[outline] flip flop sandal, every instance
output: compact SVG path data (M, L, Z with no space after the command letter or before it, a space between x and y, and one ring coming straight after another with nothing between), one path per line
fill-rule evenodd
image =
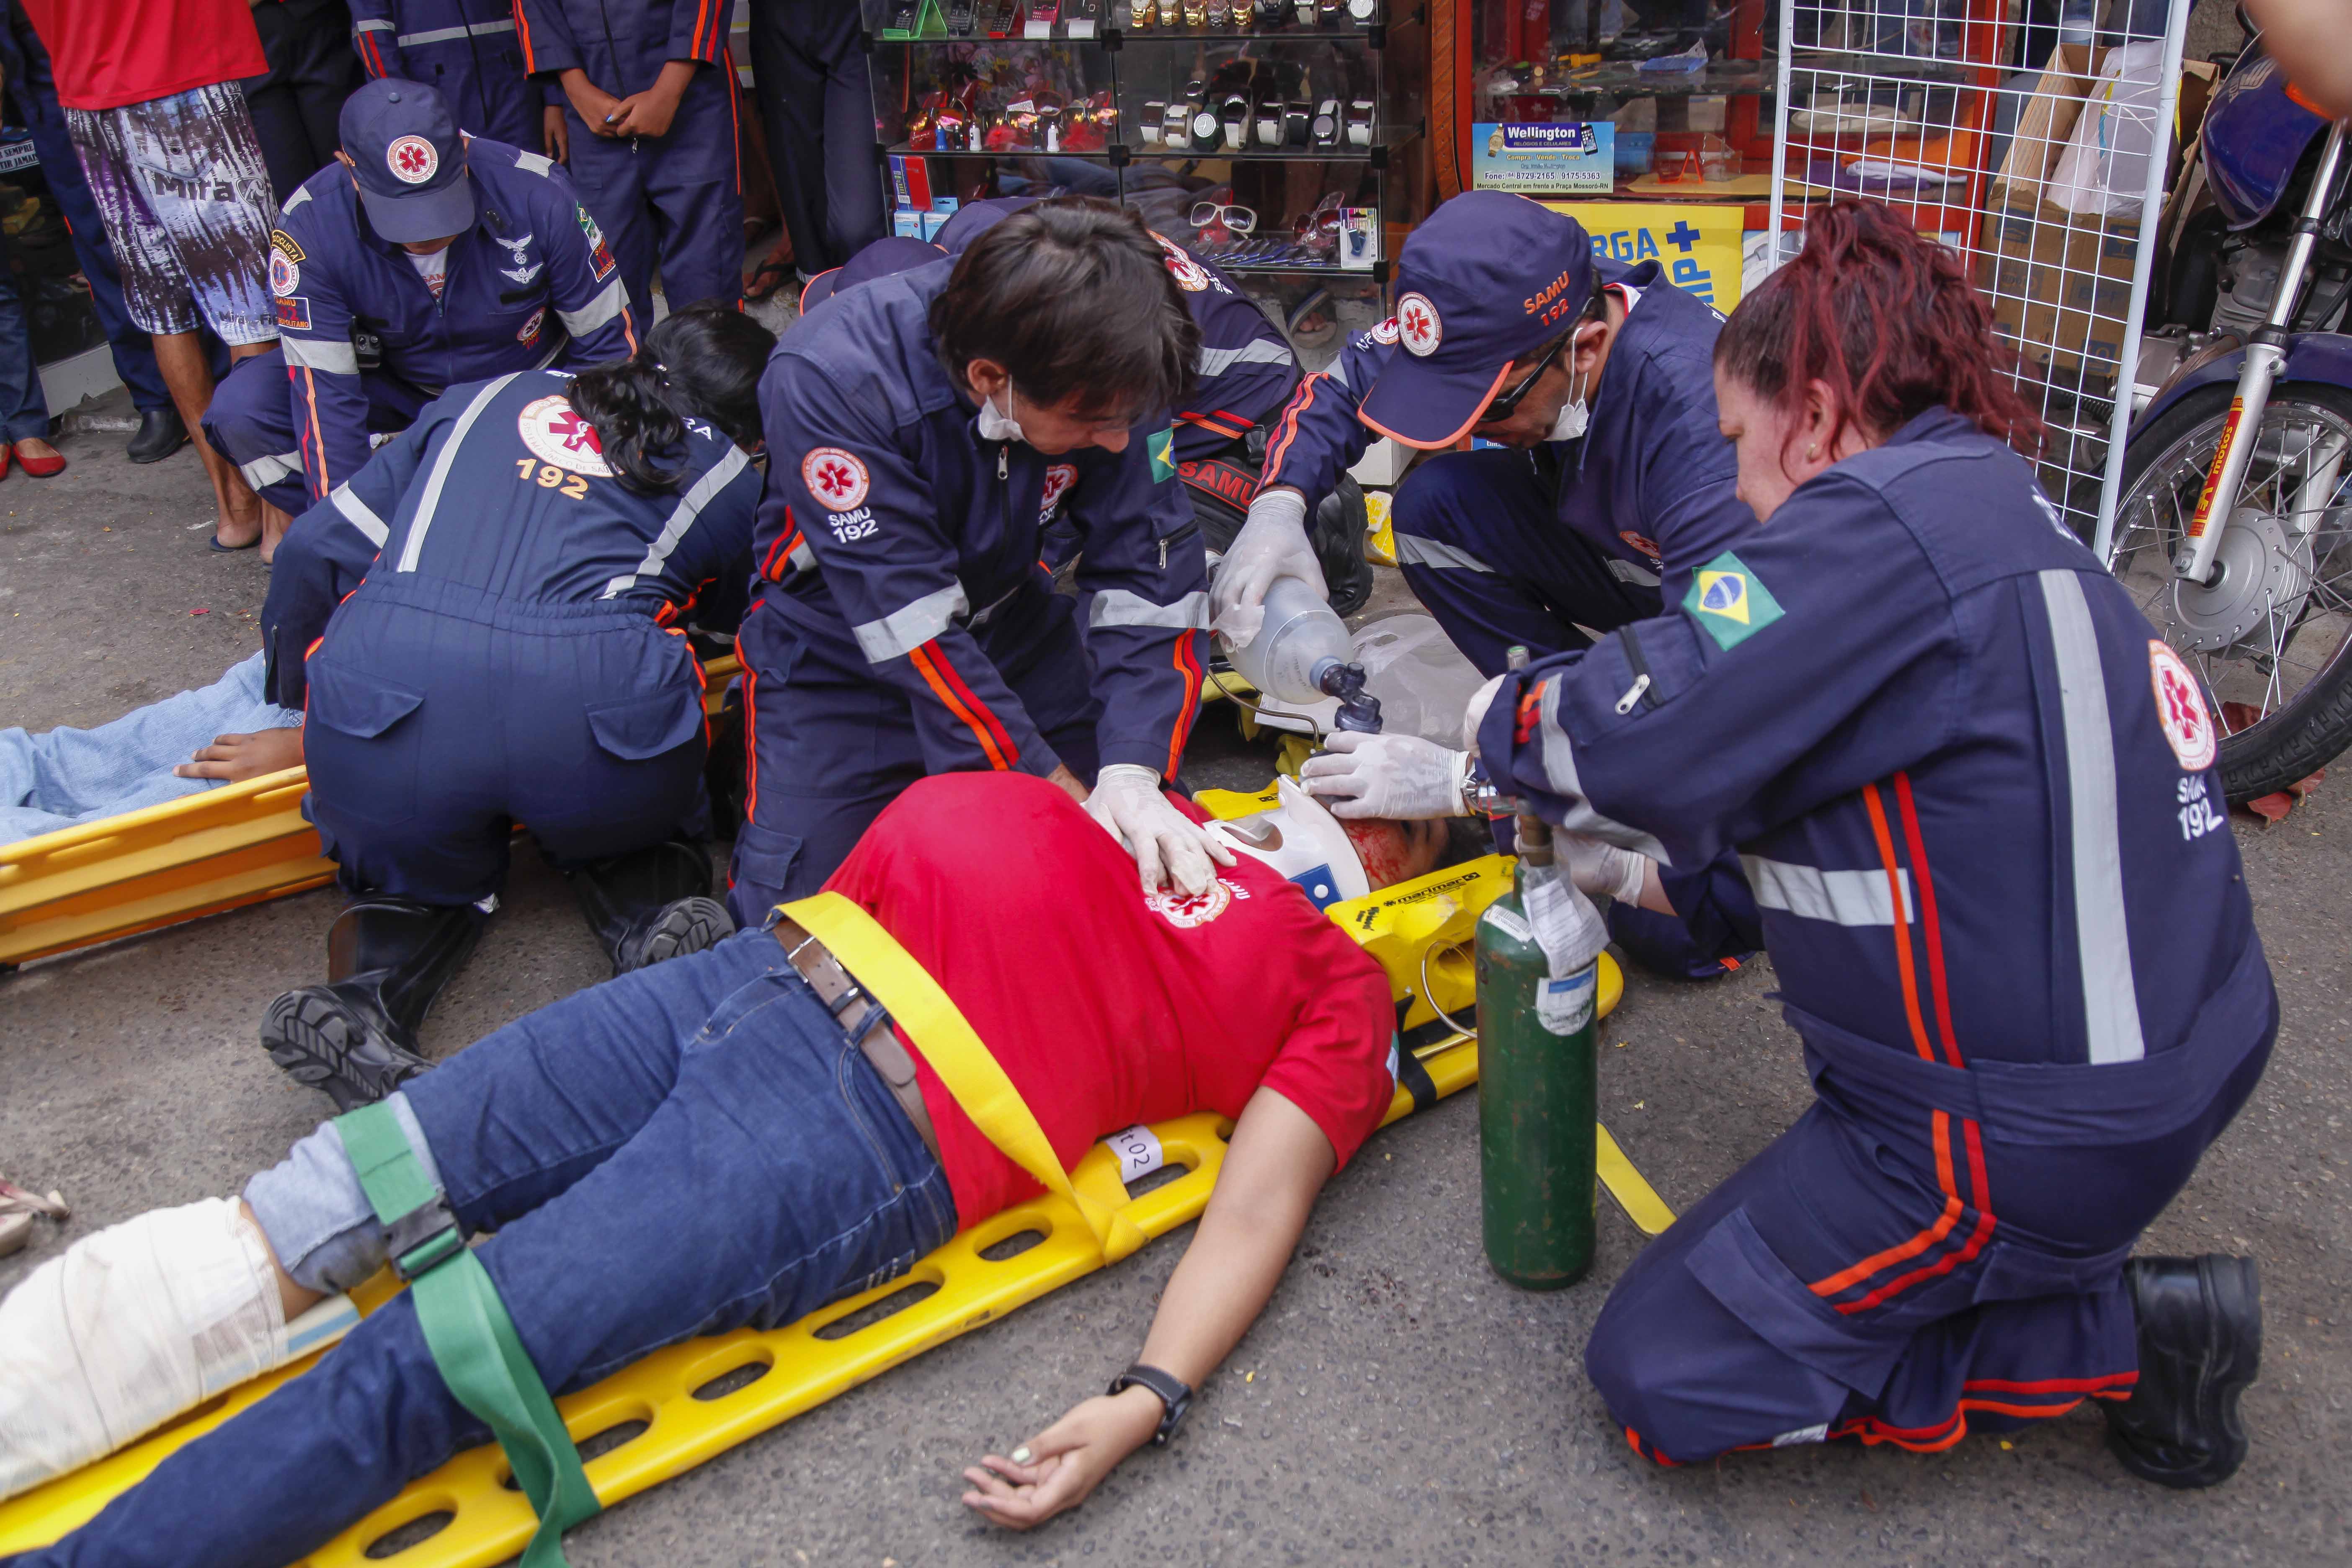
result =
M763 263L744 285L743 292L745 300L752 301L763 300L774 295L790 279L793 270L793 263L771 258Z
M257 548L261 541L257 533L255 539L244 544L233 546L223 544L216 536L207 538L207 547L211 552L222 553L236 553Z
M71 1210L54 1189L46 1198L16 1186L0 1177L0 1258L22 1249L28 1240L36 1215L44 1215L59 1224L70 1218Z

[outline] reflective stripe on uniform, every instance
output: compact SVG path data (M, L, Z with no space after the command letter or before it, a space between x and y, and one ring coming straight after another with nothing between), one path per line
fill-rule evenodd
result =
M519 152L515 161L515 166L543 177L547 176L553 166L553 161L543 154L527 152Z
M239 470L249 487L257 490L302 472L300 453L297 451L277 455L268 455L239 464Z
M353 492L347 481L331 492L330 499L339 513L380 550L388 540L389 527L371 508Z
M1181 630L1206 628L1209 597L1205 591L1192 591L1171 604L1160 605L1129 590L1114 588L1095 592L1088 613L1088 629L1105 626L1146 626Z
M281 210L281 214L289 214L300 205L311 199L311 194L306 187L298 189L296 193L286 201Z
M1454 546L1423 537L1397 532L1394 537L1399 563L1426 566L1434 569L1458 569L1493 574L1494 569L1469 552Z
M1611 819L1598 812L1584 795L1570 739L1559 721L1558 709L1562 681L1545 680L1539 692L1538 713L1544 771L1549 792L1566 798L1566 811L1556 826L1567 831L1590 834L1621 847L1634 849L1664 866L1673 864L1662 844L1653 836Z
M1286 345L1264 339L1254 339L1238 348L1223 349L1202 348L1196 363L1197 374L1203 379L1219 375L1236 363L1288 364L1294 363L1294 355Z
M396 42L403 48L464 38L469 36L481 37L514 32L515 25L511 18L496 21L439 28L399 36ZM363 29L390 26L384 23L363 23L359 26Z
M634 573L613 578L600 598L613 598L633 586L640 577L656 576L710 500L748 465L748 457L740 447L730 445L725 456L698 479L683 496Z
M1606 568L1612 576L1622 583L1654 588L1659 586L1661 580L1658 575L1643 568L1632 562L1622 558L1611 557L1606 559Z
M617 274L604 289L587 304L576 310L558 310L558 316L571 335L578 337L590 333L617 317L625 305L624 284Z
M403 573L415 571L420 552L435 514L449 470L472 426L486 405L503 391L520 373L510 373L485 385L471 401L446 437L430 473L396 569Z
M357 32L368 32L373 31L390 32L394 29L394 24L389 20L382 19L368 19L355 22L353 29Z
M360 370L355 347L350 341L302 339L280 335L280 350L286 363L329 374L357 375Z
M854 635L869 663L878 664L894 658L904 657L949 628L956 616L967 613L970 607L968 596L960 582L932 592L879 619L854 626Z
M1884 870L1824 870L1813 867L1776 861L1759 856L1741 855L1741 862L1759 906L1848 927L1885 927L1896 922L1888 877ZM1895 886L1900 886L1905 920L1916 919L1909 872L1897 868Z
M2080 581L2073 570L2051 569L2038 574L2053 637L2066 749L2074 900L2088 1058L2093 1065L2140 1060L2146 1053L2133 977L2122 880L2113 733L2095 632Z

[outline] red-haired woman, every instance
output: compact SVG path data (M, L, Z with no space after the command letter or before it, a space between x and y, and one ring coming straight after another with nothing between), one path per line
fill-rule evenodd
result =
M1738 447L1739 490L1763 525L1699 574L1675 615L1627 626L1591 647L1506 677L1474 724L1489 773L1555 823L1682 866L1739 848L1819 1100L1800 1121L1647 1248L1618 1283L1590 1340L1586 1366L1638 1453L1680 1465L1734 1449L1853 1437L1927 1450L2102 1400L2116 1456L2139 1476L2182 1488L2226 1479L2246 1451L2236 1407L2260 1352L2259 1284L2252 1259L2128 1257L2257 1082L2276 1030L2276 1004L2213 770L2216 736L2194 680L2045 500L2012 444L2031 444L2038 425L2000 372L1987 308L1952 257L1877 205L1843 200L1811 219L1803 252L1740 305L1715 350L1721 428Z

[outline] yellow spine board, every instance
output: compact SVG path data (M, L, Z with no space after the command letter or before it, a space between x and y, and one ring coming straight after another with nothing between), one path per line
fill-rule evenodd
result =
M781 1329L691 1340L655 1353L593 1386L555 1401L576 1444L635 1421L646 1429L585 1464L587 1477L605 1507L669 1479L916 1356L1102 1267L1097 1243L1068 1203L1048 1195L1016 1206L958 1235L900 1277ZM406 1568L489 1568L519 1554L537 1525L525 1498L507 1486L504 1453L493 1444L460 1454L303 1560L301 1568L360 1568L387 1560ZM1509 885L1507 859L1493 856L1333 907L1327 913L1381 959L1397 999L1420 994L1422 957L1441 943L1448 953L1466 940L1479 912ZM0 1505L0 1556L48 1544L79 1527L184 1444L204 1435L316 1363L315 1354L247 1384L109 1458ZM1223 1162L1230 1123L1202 1112L1155 1127L1168 1163L1186 1173L1124 1203L1122 1211L1154 1239L1199 1217ZM1476 1047L1473 1037L1454 1033L1415 1053L1442 1099L1476 1082ZM1118 1183L1117 1156L1097 1143L1073 1172L1074 1186L1097 1194ZM453 1516L438 1532L381 1558L367 1550L393 1531L443 1511ZM1428 963L1430 986L1449 1010L1472 1005L1442 953ZM1663 1204L1617 1155L1652 1209L1611 1179L1612 1189L1645 1230ZM907 1290L929 1289L922 1299L845 1333L835 1326ZM1596 1007L1605 1015L1622 995L1622 976L1604 953ZM354 1293L362 1312L372 1312L394 1292L388 1272ZM754 1380L707 1400L696 1392L753 1365L768 1369ZM1399 1088L1381 1123L1385 1127L1413 1110L1412 1096ZM1041 1240L994 1260L983 1253L1033 1231Z
M317 832L301 813L308 774L299 767L0 847L0 966L12 965L310 889L331 880L337 868L322 857ZM739 664L731 656L705 666L705 708L716 713Z

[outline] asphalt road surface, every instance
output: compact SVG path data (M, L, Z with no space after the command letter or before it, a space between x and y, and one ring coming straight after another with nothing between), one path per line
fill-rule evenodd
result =
M2175 1494L2128 1478L2104 1450L2100 1418L2087 1408L2012 1438L1976 1437L1935 1457L1845 1446L1794 1449L1665 1473L1630 1454L1580 1368L1580 1349L1606 1291L1643 1238L1605 1200L1593 1277L1559 1294L1520 1294L1490 1274L1479 1250L1475 1097L1465 1094L1380 1135L1330 1188L1274 1302L1169 1449L1137 1455L1078 1512L1023 1539L994 1532L957 1503L961 1466L1030 1436L1131 1360L1182 1240L1177 1237L917 1360L594 1520L568 1539L580 1568L625 1564L1397 1563L2321 1564L2351 1562L2352 1343L2347 1031L2352 816L2333 782L2277 827L2234 822L2284 1010L2269 1076L2142 1250L2252 1252L2263 1265L2268 1325L2262 1378L2244 1403L2253 1455L2232 1482L2209 1492ZM270 1068L256 1025L274 994L320 976L334 895L322 891L31 966L0 983L0 1170L22 1184L65 1191L77 1216L0 1267L0 1289L74 1237L145 1209L235 1191L331 1109ZM268 574L254 556L209 554L210 494L192 452L143 469L123 461L120 434L67 437L71 471L46 484L12 473L0 491L0 724L89 724L212 678L253 647ZM1809 1102L1795 1036L1780 1022L1763 963L1704 986L1631 977L1624 1005L1602 1025L1602 1117L1669 1204L1684 1208L1755 1153ZM522 848L501 916L425 1026L427 1049L440 1056L607 973L562 884ZM1202 783L1263 784L1271 766L1212 715L1198 743Z

